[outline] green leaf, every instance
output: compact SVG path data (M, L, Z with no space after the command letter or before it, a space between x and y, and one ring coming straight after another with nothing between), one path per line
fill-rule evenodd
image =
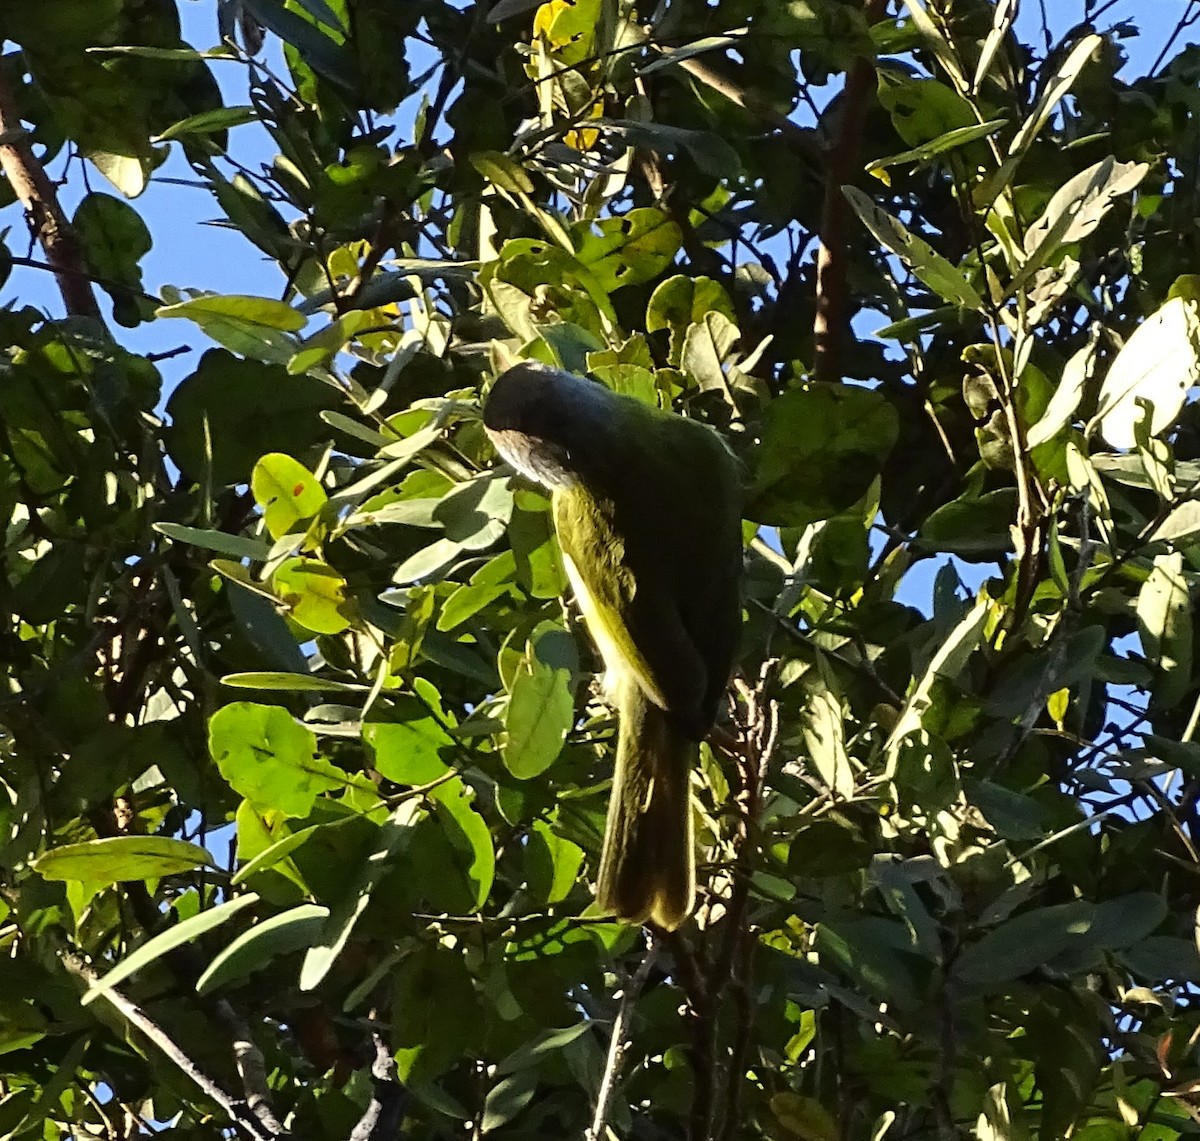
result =
M1148 982L1168 982L1185 983L1200 976L1200 955L1194 938L1182 938L1171 936L1151 936L1121 951L1117 956L1136 976Z
M915 979L920 960L914 931L899 921L879 916L823 923L817 930L816 943L821 966L838 970L858 987L876 997L888 1000L905 1009L913 1009L918 1003Z
M137 198L145 191L151 168L150 161L139 155L114 152L99 148L88 150L86 156L107 180L127 198Z
M1117 197L1130 193L1138 186L1149 170L1146 163L1121 163L1110 156L1074 176L1056 191L1040 216L1025 233L1024 249L1028 259L1017 280L1022 281L1037 267L1053 259L1061 248L1079 242L1095 231Z
M501 152L491 151L483 151L469 155L469 162L488 182L501 189L514 194L531 194L534 190L534 184L523 167L509 156Z
M1172 509L1163 521L1154 531L1152 537L1155 542L1167 542L1178 548L1191 545L1200 534L1200 500L1190 499L1182 502Z
M789 1092L780 1092L771 1095L769 1103L771 1111L778 1123L787 1134L805 1141L837 1141L839 1131L833 1115L816 1099Z
M495 556L471 576L469 582L456 588L443 605L437 621L437 629L444 632L453 630L473 616L496 599L512 592L517 563L513 550L506 550Z
M295 621L308 629L321 634L337 634L350 627L356 608L353 600L346 597L346 580L331 567L319 560L308 558L289 558L280 563L270 578L275 591L288 606Z
M1017 495L1013 488L1002 488L982 495L968 494L935 510L926 519L920 535L920 545L930 550L949 552L967 559L976 558L987 561L996 555L1009 551L1012 543L1010 527L1015 523L1017 515Z
M287 911L264 920L239 936L215 957L197 981L196 993L205 995L240 982L252 974L271 965L275 959L307 947L314 941L329 913L328 907L311 904L301 904Z
M548 903L555 903L565 898L575 885L584 857L584 850L573 842L559 835L543 820L536 820L533 825L526 851L529 889L536 897Z
M826 687L816 683L804 711L803 738L806 752L822 784L839 799L848 799L854 795L854 774L851 768L844 737L845 711L836 695Z
M1155 557L1152 570L1138 594L1136 609L1138 631L1146 657L1157 669L1154 687L1155 699L1167 705L1177 702L1190 689L1193 653L1193 628L1189 586L1183 572L1183 554L1177 551Z
M548 599L560 597L566 592L568 584L561 551L551 525L549 512L515 510L509 521L508 535L515 566L515 579L533 598Z
M224 675L221 680L223 685L238 688L247 688L289 692L334 692L357 693L366 692L369 687L359 683L348 683L307 674L277 671L257 671Z
M893 166L913 163L918 167L926 165L940 155L996 133L1005 126L1007 121L1003 119L995 119L985 122L954 128L929 141L908 150L884 158L873 160L865 166L866 171L872 173Z
M481 1130L485 1133L498 1129L513 1119L532 1099L538 1084L537 1071L520 1070L504 1077L489 1090L484 1102Z
M965 668L970 658L982 641L989 613L989 603L986 595L980 595L942 640L908 696L903 709L894 724L884 747L889 760L888 771L894 773L904 743L909 734L917 732L922 728L923 719L932 706L934 692L939 680L954 681Z
M258 873L269 870L287 858L290 854L312 838L321 825L313 825L289 834L270 844L240 867L231 879L231 884L236 886Z
M175 304L160 307L155 314L161 318L189 318L203 328L212 318L229 319L282 331L297 332L307 324L307 318L287 303L270 298L241 295L227 295L209 294Z
M513 508L513 495L510 484L510 477L505 474L489 473L462 484L447 494L433 510L433 520L444 527L446 539L464 550L471 551L484 549L493 545L504 533Z
M606 292L654 278L668 266L680 247L681 239L679 228L665 213L653 207L639 207L620 217L601 218L591 226L581 225L573 228L576 245L576 256Z
M950 87L936 79L914 77L900 70L883 65L878 70L878 96L881 104L889 113L898 135L912 147L927 145L953 131L978 129L978 124L970 103Z
M729 357L740 336L737 327L720 312L711 312L689 327L685 335L679 364L684 374L703 391L714 391L727 394L730 383L722 367Z
M254 19L296 50L299 59L320 76L347 91L354 90L356 71L352 54L348 51L336 29L327 25L311 23L274 0L241 0L242 4Z
M117 836L65 845L52 849L34 861L34 867L45 879L76 881L102 886L129 881L137 881L177 874L203 866L216 866L209 852L200 846L167 837L151 836Z
M718 178L736 178L742 168L737 149L719 134L711 131L688 129L659 122L601 118L593 122L607 134L617 134L629 145L648 147L662 152L689 155L700 171Z
M584 1034L593 1029L593 1023L588 1019L562 1028L543 1031L518 1047L496 1064L495 1071L498 1077L537 1067L541 1061L563 1049Z
M841 513L859 500L868 490L896 442L899 428L896 413L878 392L846 385L813 385L784 393L769 404L745 517L764 524L797 527Z
M196 943L203 935L228 921L245 908L259 901L258 895L250 891L186 919L155 936L128 955L115 967L92 985L79 1001L85 1006L115 987L125 979L176 948Z
M392 574L392 581L398 584L405 585L434 577L453 563L462 555L463 549L458 542L447 538L439 538L427 546L419 550L401 563Z
M797 877L816 879L833 876L839 876L866 868L871 862L873 851L868 839L854 822L839 813L832 813L822 818L803 824L790 844L787 858L788 872Z
M952 975L959 985L990 994L1003 993L1007 984L1045 965L1062 952L1096 942L1092 930L1096 915L1095 905L1078 899L1070 903L1033 909L1000 924L977 941L965 947L953 965Z
M137 263L152 249L151 234L139 213L125 202L111 195L91 192L82 200L71 222L81 241L89 270L101 279L100 283L113 300L114 314L121 324L132 327L144 319L138 296L142 290L142 272Z
M1096 355L1096 344L1092 342L1072 355L1064 367L1060 380L1046 409L1038 420L1027 432L1026 441L1031 449L1051 439L1070 423L1083 397L1085 385L1091 377Z
M1157 892L1142 891L1098 902L1090 936L1105 950L1124 949L1144 940L1163 923L1169 913L1168 903Z
M955 763L951 751L943 740L924 729L917 729L897 742L893 775L901 811L912 816L914 807L927 816L948 808L956 801L960 791Z
M329 434L316 413L341 401L336 391L308 377L289 377L283 367L254 360L240 360L222 349L205 352L195 372L180 383L166 403L172 423L166 434L171 457L192 481L202 485L210 481L218 485L248 482L254 463L267 452L301 453Z
M483 818L472 806L472 799L461 779L455 777L431 790L428 796L433 803L436 818L451 849L453 863L462 877L475 909L480 908L490 893L495 874L495 852L490 832Z
M414 698L401 698L395 702L393 714L396 720L370 722L363 725L362 738L371 751L371 764L381 775L399 784L422 785L438 779L451 771L443 756L443 750L448 756L456 743L421 702Z
M543 638L528 645L513 678L504 718L505 734L503 749L504 763L517 779L530 779L543 773L557 758L575 719L571 671L544 660L541 654Z
M324 508L328 501L327 493L311 472L290 456L278 452L263 456L255 465L251 478L251 487L257 504L263 510L266 526L273 538L277 539L290 532L300 523L309 521Z
M898 220L879 207L863 192L852 186L843 186L842 190L863 223L879 242L894 254L927 286L944 300L978 312L984 309L983 300L958 269L938 253L924 240L911 232Z
M1103 41L1099 35L1091 34L1082 38L1061 63L1044 88L1032 113L1020 129L1010 145L1010 156L1020 156L1027 150L1050 117L1056 105L1069 91L1080 73L1096 51L1102 47Z
M222 708L213 715L209 725L209 749L224 778L234 790L251 802L290 817L304 817L311 811L320 793L344 788L350 783L347 774L316 754L316 739L312 731L301 725L285 710L279 707L237 701Z
M990 781L964 781L968 797L981 811L988 822L1000 836L1010 840L1038 840L1046 834L1048 815L1046 808L1032 797L1012 790Z
M481 1010L475 991L475 984L465 959L459 950L435 943L428 943L415 948L402 959L392 976L394 990L390 1006L392 1023L391 1045L395 1051L398 1078L407 1083L430 1080L451 1067L477 1035Z
M1137 445L1135 428L1144 418L1146 404L1150 410L1149 435L1158 436L1173 424L1183 407L1189 390L1200 377L1200 319L1197 304L1176 297L1167 302L1136 329L1113 361L1101 386L1098 417L1101 432L1108 443L1115 448L1132 449Z
M393 861L411 841L420 806L416 799L408 799L397 806L379 829L375 842L323 924L319 937L313 937L302 967L299 986L302 991L311 991L324 979L346 945L354 928L371 901L375 888L391 868Z
M190 116L176 122L156 137L156 141L162 142L193 135L211 134L223 131L233 127L257 121L259 117L255 107L238 105L213 109Z
M263 541L219 531L197 528L174 523L155 523L153 529L177 542L212 550L238 558L243 558L264 562L270 555L270 545Z

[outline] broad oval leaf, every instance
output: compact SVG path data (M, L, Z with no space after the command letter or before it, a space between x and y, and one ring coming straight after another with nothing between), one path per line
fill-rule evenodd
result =
M276 540L289 532L299 523L309 520L329 502L325 490L308 469L290 456L280 453L272 453L262 457L255 465L251 478L251 487L256 503L263 509L267 530Z
M1096 915L1095 905L1082 899L1070 903L1045 907L1028 911L1004 922L964 949L954 964L952 975L960 985L990 993L1002 992L1008 983L1043 965L1064 951L1092 941L1091 931Z
M1196 304L1177 297L1168 301L1133 332L1114 360L1101 387L1098 417L1103 438L1114 448L1131 449L1137 446L1136 429L1144 420L1149 406L1149 436L1157 436L1173 424L1183 407L1188 391L1200 376L1200 322Z
M316 754L316 739L312 731L300 724L283 708L247 702L236 702L219 709L209 723L209 749L223 776L234 790L255 804L290 817L305 816L310 812L319 793L346 787L350 782L348 775Z
M578 261L587 267L605 291L610 292L622 286L639 283L654 278L668 266L681 245L681 234L678 225L662 211L652 207L640 207L622 216L601 219L592 226L575 228Z
M400 719L394 721L372 722L362 725L362 736L371 751L372 765L381 775L397 783L411 785L422 785L446 775L451 769L443 758L442 751L454 747L454 740L416 698L399 702Z
M346 580L327 564L320 560L308 558L290 558L281 563L271 577L271 583L280 598L289 606L291 615L299 624L319 634L337 634L350 627L355 606L354 600L346 596Z
M796 527L829 517L851 506L865 494L897 440L899 425L895 411L878 392L846 385L812 385L785 393L768 406L746 517L762 524Z
M556 760L574 723L574 700L571 683L571 671L560 664L544 660L538 653L542 638L529 645L517 668L511 684L509 701L504 715L505 735L503 754L505 763L511 773L519 779L529 779L542 773Z
M476 908L482 907L490 892L494 878L496 860L492 837L485 821L472 805L472 796L460 778L454 777L431 791L428 795L434 804L435 816L450 847L454 864L458 867Z

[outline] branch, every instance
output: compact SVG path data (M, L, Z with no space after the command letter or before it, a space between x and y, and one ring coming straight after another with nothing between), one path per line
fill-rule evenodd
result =
M135 1004L112 988L105 988L102 995L129 1023L137 1029L211 1100L227 1114L231 1122L256 1141L272 1141L273 1134L262 1131L259 1121L242 1113L240 1104L207 1077L191 1059L158 1024L152 1020ZM63 950L59 957L68 971L92 987L98 980L96 973L72 953Z
M244 1104L252 1115L251 1121L262 1131L251 1130L253 1136L271 1138L287 1135L289 1131L275 1116L264 1058L246 1022L226 999L200 1003L201 1008L217 1022L228 1036L244 1095ZM203 973L197 949L190 944L175 949L166 959L167 967L180 981L185 991L194 991L195 981ZM154 930L158 912L143 883L130 883L127 897L136 917L146 931ZM113 834L115 823L101 814L95 814L94 825L100 835ZM139 1025L121 1004L138 1011L132 1003L118 995L112 1001L135 1025ZM70 961L67 967L84 978L94 980L96 976L85 966L78 970ZM115 830L119 834L124 831L116 824Z
M102 320L97 300L86 275L87 270L79 243L58 201L56 190L27 140L27 133L22 124L14 93L4 73L0 71L0 138L7 140L0 148L0 166L23 207L32 236L41 246L55 274L67 314Z
M284 1135L289 1131L279 1122L274 1113L264 1056L252 1036L248 1025L227 1000L222 999L215 1002L215 1014L231 1038L236 1067L242 1082L246 1105L266 1131L272 1135Z
M395 1061L387 1044L377 1031L372 1031L375 1054L371 1069L374 1085L371 1100L350 1135L349 1141L383 1141L400 1136L408 1106L409 1094L397 1079Z
M852 177L858 161L861 139L875 77L874 61L859 56L848 71L841 99L837 135L827 152L824 197L819 229L819 248L817 258L816 313L814 324L814 378L818 381L835 382L841 379L842 342L848 324L847 301L847 226L850 210L841 189ZM866 0L866 18L869 26L881 21L886 13L887 0Z
M671 952L674 963L674 973L687 997L687 1023L690 1040L688 1056L693 1075L693 1095L687 1130L687 1141L709 1141L713 1106L713 1089L715 1082L714 1040L716 1035L715 1014L704 976L691 947L679 932L669 932L662 936Z
M758 938L747 919L753 851L752 837L758 830L763 788L768 766L778 738L779 722L778 702L762 700L777 659L769 659L762 664L756 687L740 686L746 706L746 755L733 757L741 785L737 795L739 814L735 843L734 881L728 912L728 935L709 980L710 993L719 993L731 984L735 1018L734 1037L731 1045L721 1126L716 1135L724 1141L732 1141L741 1123L740 1103L755 1014L752 997L754 956Z
M657 956L658 948L651 934L646 952L636 972L624 985L617 1014L613 1022L606 1064L599 1090L592 1124L584 1136L584 1141L602 1141L606 1131L608 1114L624 1058L629 1046L629 1025L635 1004Z

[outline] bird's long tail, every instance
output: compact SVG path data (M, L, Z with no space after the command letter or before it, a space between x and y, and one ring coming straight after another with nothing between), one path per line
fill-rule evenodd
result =
M670 931L678 927L693 910L695 889L693 825L690 802L690 775L698 759L698 744L679 731L667 713L648 700L638 684L629 681L616 696L620 722L617 755L596 892L599 907L633 923L649 919Z

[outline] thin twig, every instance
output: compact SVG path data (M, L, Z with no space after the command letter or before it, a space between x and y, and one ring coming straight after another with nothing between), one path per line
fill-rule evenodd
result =
M224 1091L211 1079L204 1074L197 1065L168 1034L142 1011L140 1007L111 987L106 987L101 994L128 1022L142 1033L148 1040L210 1099L226 1113L231 1122L256 1141L271 1141L274 1134L266 1132L258 1120L243 1113L239 1102ZM98 980L97 974L74 954L64 951L60 957L67 970L92 987Z
M648 935L649 942L641 963L636 971L623 986L619 1007L613 1023L605 1068L597 1096L595 1111L591 1125L584 1135L585 1141L602 1141L606 1132L608 1115L625 1055L630 1045L629 1028L633 1011L641 991L658 954L658 946L652 935Z

